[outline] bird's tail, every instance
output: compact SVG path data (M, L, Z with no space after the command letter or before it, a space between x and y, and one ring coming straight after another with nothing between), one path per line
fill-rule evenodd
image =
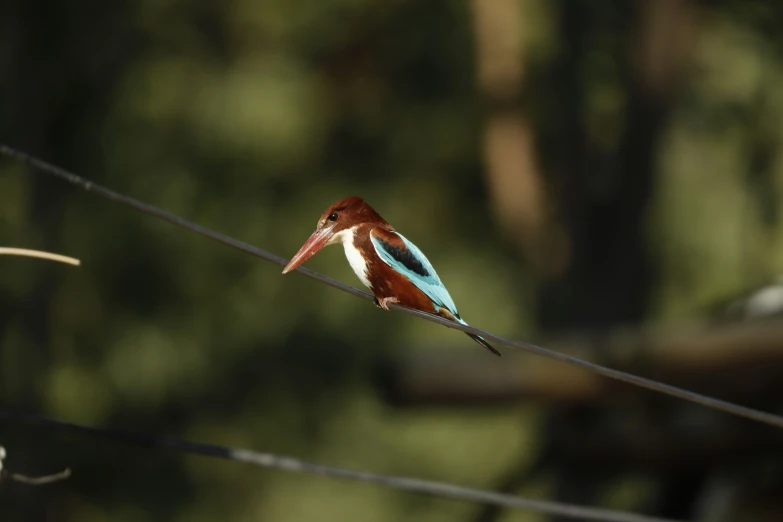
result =
M502 356L502 353L491 345L484 339L481 336L465 332L468 336L479 344L487 349L494 354L498 356Z
M502 356L502 353L491 345L484 339L480 336L472 333L465 332L469 337L482 346L494 354L498 356ZM449 319L460 323L466 326L470 326L457 315L442 307L441 307L439 311L439 315L443 316Z

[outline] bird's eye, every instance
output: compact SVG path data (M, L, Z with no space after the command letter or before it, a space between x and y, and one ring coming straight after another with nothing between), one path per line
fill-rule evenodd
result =
M328 217L328 220L331 221L336 221L338 217L338 215L336 212L332 212Z

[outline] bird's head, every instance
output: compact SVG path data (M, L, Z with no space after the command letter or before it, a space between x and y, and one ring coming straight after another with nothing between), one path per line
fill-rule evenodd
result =
M359 196L350 196L334 203L325 210L318 221L316 229L290 261L283 270L283 275L295 269L313 256L325 246L340 242L347 231L353 230L356 226L370 222L378 222L385 223L378 213Z

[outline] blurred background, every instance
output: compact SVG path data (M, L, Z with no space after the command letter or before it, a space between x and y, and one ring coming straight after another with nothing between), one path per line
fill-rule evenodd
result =
M469 323L506 337L529 340L611 366L769 411L782 412L783 328L775 319L783 304L783 230L779 208L783 198L783 3L757 0L473 0L399 1L341 0L138 0L133 2L5 0L0 21L0 140L109 187L284 257L294 255L330 202L359 194L428 255ZM20 258L0 257L0 407L88 424L285 454L326 464L426 478L531 496L699 521L783 521L783 438L779 431L604 379L510 349L495 359L458 332L394 313L238 252L0 159L0 245L51 250L82 259L80 268ZM5 481L0 488L0 521L187 521L539 521L543 516L391 491L384 488L137 448L3 422L0 441L8 451L7 467L33 476L72 467L72 479L38 489ZM307 267L359 286L340 248L331 248L309 261Z

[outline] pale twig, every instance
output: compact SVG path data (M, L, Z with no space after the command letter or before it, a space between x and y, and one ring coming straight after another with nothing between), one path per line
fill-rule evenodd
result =
M71 476L71 470L67 468L60 472L44 476L32 477L15 473L8 472L6 475L10 480L32 486L37 486L49 484L67 479Z
M69 468L57 473L43 476L33 477L17 473L11 472L3 467L3 462L7 455L5 448L0 445L0 481L7 478L13 481L29 485L42 485L51 483L66 479L70 476L71 472ZM11 255L38 258L69 264L76 266L80 265L80 261L74 258L48 252L35 250L7 247L0 247L0 255Z
M40 416L0 411L0 420L38 425L134 445L164 449L181 453L220 458L266 468L319 475L362 482L379 484L395 489L441 497L532 511L544 514L582 520L610 522L677 522L672 520L601 508L586 507L551 501L539 500L414 478L373 473L319 464L283 456L210 444L190 442L171 438L157 437L145 434L93 427L55 420Z
M71 470L67 468L60 472L43 476L33 477L11 472L3 467L3 462L7 455L7 453L4 447L0 445L0 482L6 478L16 482L22 483L27 485L38 486L52 483L67 479L71 474Z
M506 339L485 331L458 323L424 312L400 306L393 303L389 307L453 329L482 336L487 340L505 346L517 348L616 380L682 399L740 417L778 427L783 429L783 417L700 394L639 376L606 367L526 342ZM57 177L88 191L143 213L148 214L275 264L285 266L288 260L184 219L153 206L116 192L78 176L68 171L0 143L0 154L16 159L37 170ZM369 300L375 299L370 294L303 267L296 270L306 276L361 298Z
M37 258L45 259L68 264L76 266L80 266L80 260L70 257L58 254L48 252L26 249L7 247L0 247L0 255L12 255Z

